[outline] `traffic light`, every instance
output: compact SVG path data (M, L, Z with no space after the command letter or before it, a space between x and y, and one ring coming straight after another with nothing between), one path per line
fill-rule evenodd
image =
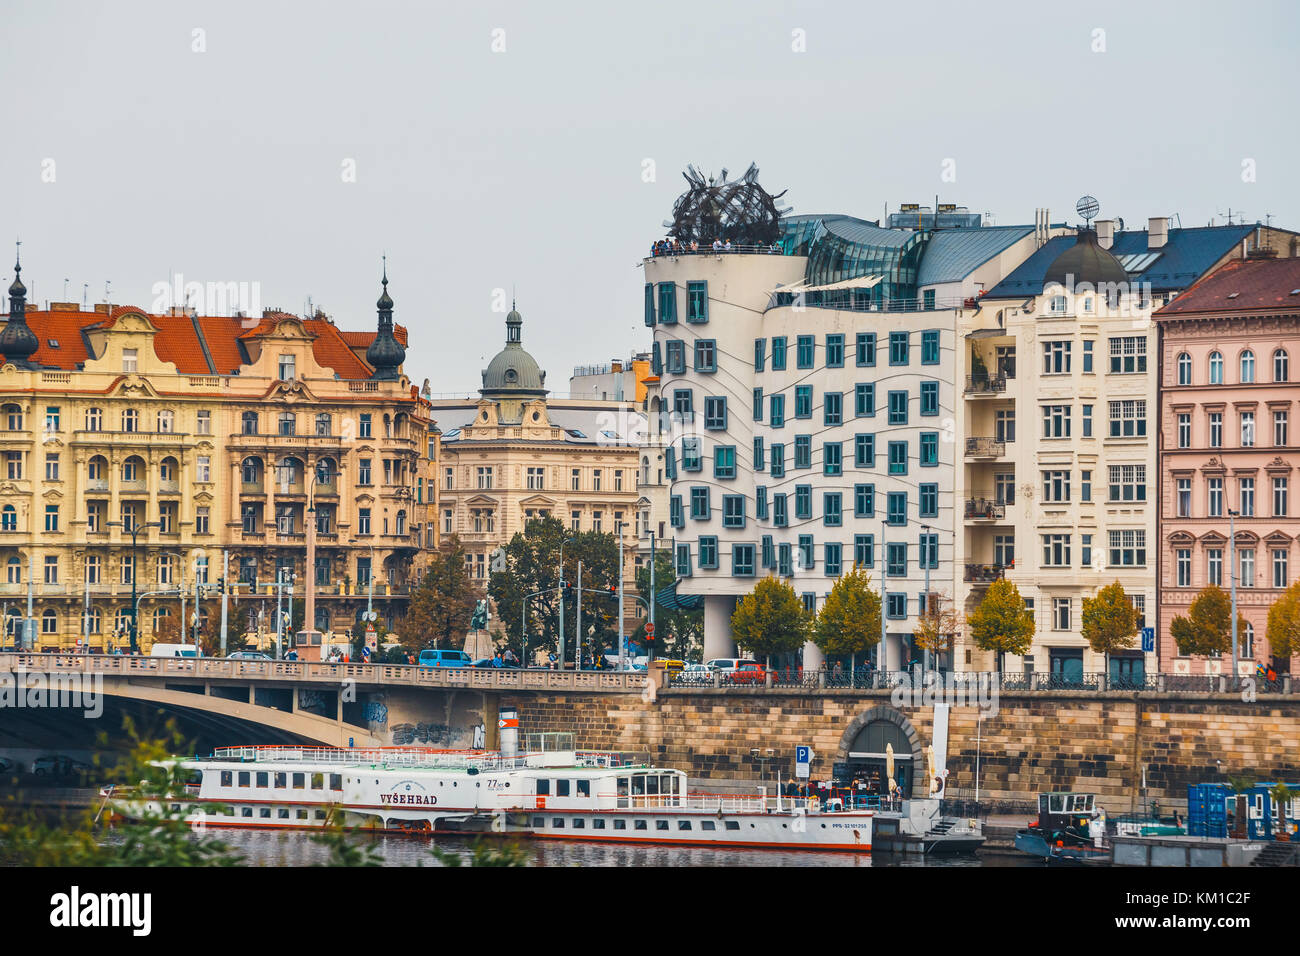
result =
M651 622L647 622L645 626L645 641L652 646L655 639L655 625Z
M607 586L607 590L611 597L616 597L618 594L619 589L617 583L612 583Z

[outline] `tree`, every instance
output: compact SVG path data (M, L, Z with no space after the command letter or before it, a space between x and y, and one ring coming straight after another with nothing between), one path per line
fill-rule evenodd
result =
M1104 655L1104 672L1109 676L1109 660L1112 653L1134 647L1138 628L1138 614L1119 581L1099 589L1094 597L1082 599L1082 635L1094 652Z
M1190 605L1188 617L1176 616L1171 623L1171 634L1181 655L1216 657L1229 652L1231 647L1231 602L1227 593L1215 585L1209 585L1202 589ZM1244 638L1246 625L1245 617L1238 615L1239 642Z
M1300 653L1300 580L1296 580L1283 594L1269 610L1266 633L1272 657L1276 660L1285 659Z
M823 653L829 655L851 655L851 670L856 667L856 655L865 655L882 639L881 596L869 587L871 576L867 570L855 566L853 570L843 575L835 581L813 625L812 639Z
M731 619L733 638L752 655L764 655L770 665L770 655L797 651L807 639L810 626L810 616L802 601L791 586L772 575L758 582L752 592L740 599Z
M695 650L701 648L703 633L703 606L691 610L668 608L659 603L656 607L656 634L655 647L657 656L687 660ZM655 557L655 592L672 587L677 581L673 557L669 550L657 551ZM636 588L647 604L650 599L650 568L648 563L636 572ZM633 634L634 639L644 641L644 621Z
M618 583L618 545L612 533L572 531L556 518L550 516L529 521L524 532L516 533L505 547L505 569L491 573L488 589L510 643L518 648L522 642L521 614L527 601L527 652L524 656L525 664L530 653L557 649L561 600L557 592L560 550L563 541L564 580L576 589L578 561L583 564L583 626L588 632L584 643L598 653L618 639L617 600L608 595L610 586ZM572 650L576 623L576 601L570 600L564 604L567 649Z
M1004 577L992 582L981 603L969 617L967 622L971 638L978 648L995 652L998 672L1002 669L1003 656L1008 653L1023 655L1031 648L1035 627L1032 613L1028 610L1016 586Z
M462 647L476 605L482 594L471 582L466 565L464 548L456 535L444 539L418 586L413 590L402 628L405 647L415 648Z
M961 614L943 594L935 593L932 600L927 602L926 611L919 618L913 634L913 640L917 646L937 656L952 651L956 636L960 632L963 622Z

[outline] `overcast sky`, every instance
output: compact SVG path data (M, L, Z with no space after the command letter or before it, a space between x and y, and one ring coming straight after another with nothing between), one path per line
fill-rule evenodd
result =
M1300 136L1291 103L1299 5L1291 3L879 3L713 2L425 4L405 3L41 3L6 3L3 84L6 141L0 155L5 217L23 245L24 277L41 302L90 295L149 308L155 284L181 272L187 281L260 283L262 306L303 313L309 296L345 329L374 328L382 252L387 252L396 320L412 329L406 372L439 392L466 392L505 338L500 290L517 289L525 342L560 391L575 364L603 362L646 346L639 261L682 189L684 164L740 174L752 160L796 213L839 212L873 219L902 202L957 202L1006 224L1031 221L1038 205L1074 222L1074 201L1087 192L1100 199L1101 215L1143 225L1148 216L1178 214L1189 227L1242 208L1247 218L1300 229L1300 196L1293 174Z

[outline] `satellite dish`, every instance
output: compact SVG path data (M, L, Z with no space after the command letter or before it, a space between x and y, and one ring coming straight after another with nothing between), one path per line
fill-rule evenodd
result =
M1079 199L1076 205L1076 211L1084 220L1089 222L1096 217L1099 211L1099 203L1095 198L1089 195L1085 195Z

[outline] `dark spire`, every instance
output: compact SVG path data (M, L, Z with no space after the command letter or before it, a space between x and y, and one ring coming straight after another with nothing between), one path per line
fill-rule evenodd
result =
M384 261L382 282L383 290L377 303L378 315L378 330L375 338L367 349L366 360L374 369L371 379L383 381L396 381L400 377L399 368L405 358L405 349L396 339L393 333L393 301L387 292L386 255Z
M6 363L10 363L20 368L35 368L34 364L30 362L30 357L39 349L39 340L27 325L25 314L26 305L25 298L27 290L20 278L21 267L20 259L16 253L15 278L9 289L10 301L9 319L3 332L0 332L0 351Z

